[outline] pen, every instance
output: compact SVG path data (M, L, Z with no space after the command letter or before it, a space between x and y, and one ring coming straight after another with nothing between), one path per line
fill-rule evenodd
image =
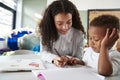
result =
M55 47L54 49L55 51L60 58L61 56L56 49Z
M57 61L62 65L60 66L65 66L66 65L68 61L66 62L67 61L63 58L60 58L63 60L59 60ZM56 49L55 47L54 49L55 51L58 56L61 57L61 56ZM62 63L63 64L61 64L61 63Z

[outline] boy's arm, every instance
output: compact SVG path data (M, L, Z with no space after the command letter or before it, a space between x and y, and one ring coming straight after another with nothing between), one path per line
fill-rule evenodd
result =
M118 38L118 35L116 35L117 33L116 29L113 29L111 35L108 28L105 36L101 43L100 53L98 63L98 70L99 74L106 76L108 76L112 74L113 72L112 64L110 59L109 56L109 52L108 51L113 45Z
M112 66L111 60L110 60L108 52L108 49L104 47L101 47L100 52L98 63L98 73L102 75L107 76L111 75L113 71Z

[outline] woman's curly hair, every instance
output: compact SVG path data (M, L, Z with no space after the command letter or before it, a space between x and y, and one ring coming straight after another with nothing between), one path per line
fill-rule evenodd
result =
M53 42L57 40L59 36L57 30L55 26L54 19L55 16L60 13L71 13L72 15L72 27L76 28L76 29L80 30L84 33L85 33L84 30L84 28L80 19L79 13L76 7L73 3L68 0L59 0L55 1L51 4L49 5L45 11L44 16L43 14L43 18L40 24L39 25L42 42L42 45L46 46L48 51L51 51L52 49Z

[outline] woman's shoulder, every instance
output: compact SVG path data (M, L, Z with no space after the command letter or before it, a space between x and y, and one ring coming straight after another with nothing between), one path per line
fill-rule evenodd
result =
M83 35L84 35L82 31L77 29L73 27L72 28L73 34L76 35L80 35L78 36Z

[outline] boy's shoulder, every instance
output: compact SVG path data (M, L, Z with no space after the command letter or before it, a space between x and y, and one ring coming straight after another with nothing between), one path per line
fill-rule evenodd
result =
M90 53L88 54L93 53L94 53L94 52L91 47L86 47L84 50L85 53Z

